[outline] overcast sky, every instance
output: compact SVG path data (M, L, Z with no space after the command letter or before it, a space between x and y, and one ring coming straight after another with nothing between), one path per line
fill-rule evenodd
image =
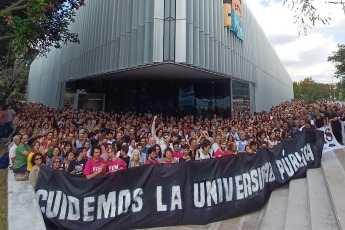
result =
M300 81L307 77L312 77L316 82L328 83L332 82L332 74L334 71L334 67L331 62L327 62L327 58L332 52L337 50L337 43L345 44L345 15L341 5L334 5L330 4L324 7L322 0L316 5L320 8L323 15L329 15L332 19L329 25L324 25L320 23L308 30L308 34L305 36L302 30L300 37L298 26L294 24L293 13L287 7L282 4L282 0L246 0L252 12L263 29L274 48L281 59L285 67L289 73L293 81Z

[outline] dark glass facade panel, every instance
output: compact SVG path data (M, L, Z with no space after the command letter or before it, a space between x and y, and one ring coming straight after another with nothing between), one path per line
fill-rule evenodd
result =
M236 80L232 80L232 84L233 102L232 100L233 106L232 104L233 108L232 114L236 116L241 116L246 113L251 111L250 110L250 88L249 84L251 83Z
M102 94L79 94L78 103L78 109L92 109L98 111L103 111L104 95Z
M79 89L84 89L88 93L104 93L106 98L105 103L105 111L118 113L125 112L136 112L147 113L145 112L162 113L168 115L183 116L188 114L192 114L198 116L210 117L214 114L225 117L229 117L231 113L230 86L230 79L218 80L209 79L205 80L174 80L168 79L166 80L137 80L133 81L127 80L112 81L108 80L101 81L83 80L67 83L68 88L73 88L74 93Z
M165 0L164 2L165 6L164 17L164 32L163 49L164 61L174 61L175 59L175 42L176 12L176 0Z

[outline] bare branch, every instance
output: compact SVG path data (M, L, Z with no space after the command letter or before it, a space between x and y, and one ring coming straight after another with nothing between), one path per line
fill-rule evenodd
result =
M12 39L16 37L16 35L12 34L10 35L0 36L0 41L3 41Z
M10 11L14 9L12 8L18 7L24 5L26 5L27 1L28 0L20 0L16 2L15 3L0 10L0 14L1 13L5 11Z
M8 7L5 9L3 10L10 10L15 7L20 6L24 4L26 4L27 0L20 0L18 1L12 5Z
M27 5L25 4L23 5L11 8L10 11L12 12L19 11L23 10L27 8Z

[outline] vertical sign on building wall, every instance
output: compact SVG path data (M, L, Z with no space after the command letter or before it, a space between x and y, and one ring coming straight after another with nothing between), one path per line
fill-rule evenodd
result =
M226 27L230 27L230 30L234 31L238 38L242 40L243 40L243 31L242 12L242 7L241 0L223 0L223 6L224 22L224 26Z
M231 0L223 0L223 8L224 22L224 26L226 27L230 27L231 25Z

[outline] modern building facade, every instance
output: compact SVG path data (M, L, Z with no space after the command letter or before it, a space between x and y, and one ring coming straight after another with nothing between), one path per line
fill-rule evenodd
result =
M30 70L27 99L57 107L62 107L71 99L76 107L100 109L107 111L165 112L172 114L181 114L210 115L214 113L227 117L232 111L237 115L249 110L254 111L268 110L272 106L293 98L292 80L254 17L248 8L246 2L242 1L242 15L243 33L241 38L224 24L223 0L86 0L86 6L78 10L75 23L71 25L70 30L79 34L80 44L69 44L58 50L53 50L45 57L37 58L32 64Z

